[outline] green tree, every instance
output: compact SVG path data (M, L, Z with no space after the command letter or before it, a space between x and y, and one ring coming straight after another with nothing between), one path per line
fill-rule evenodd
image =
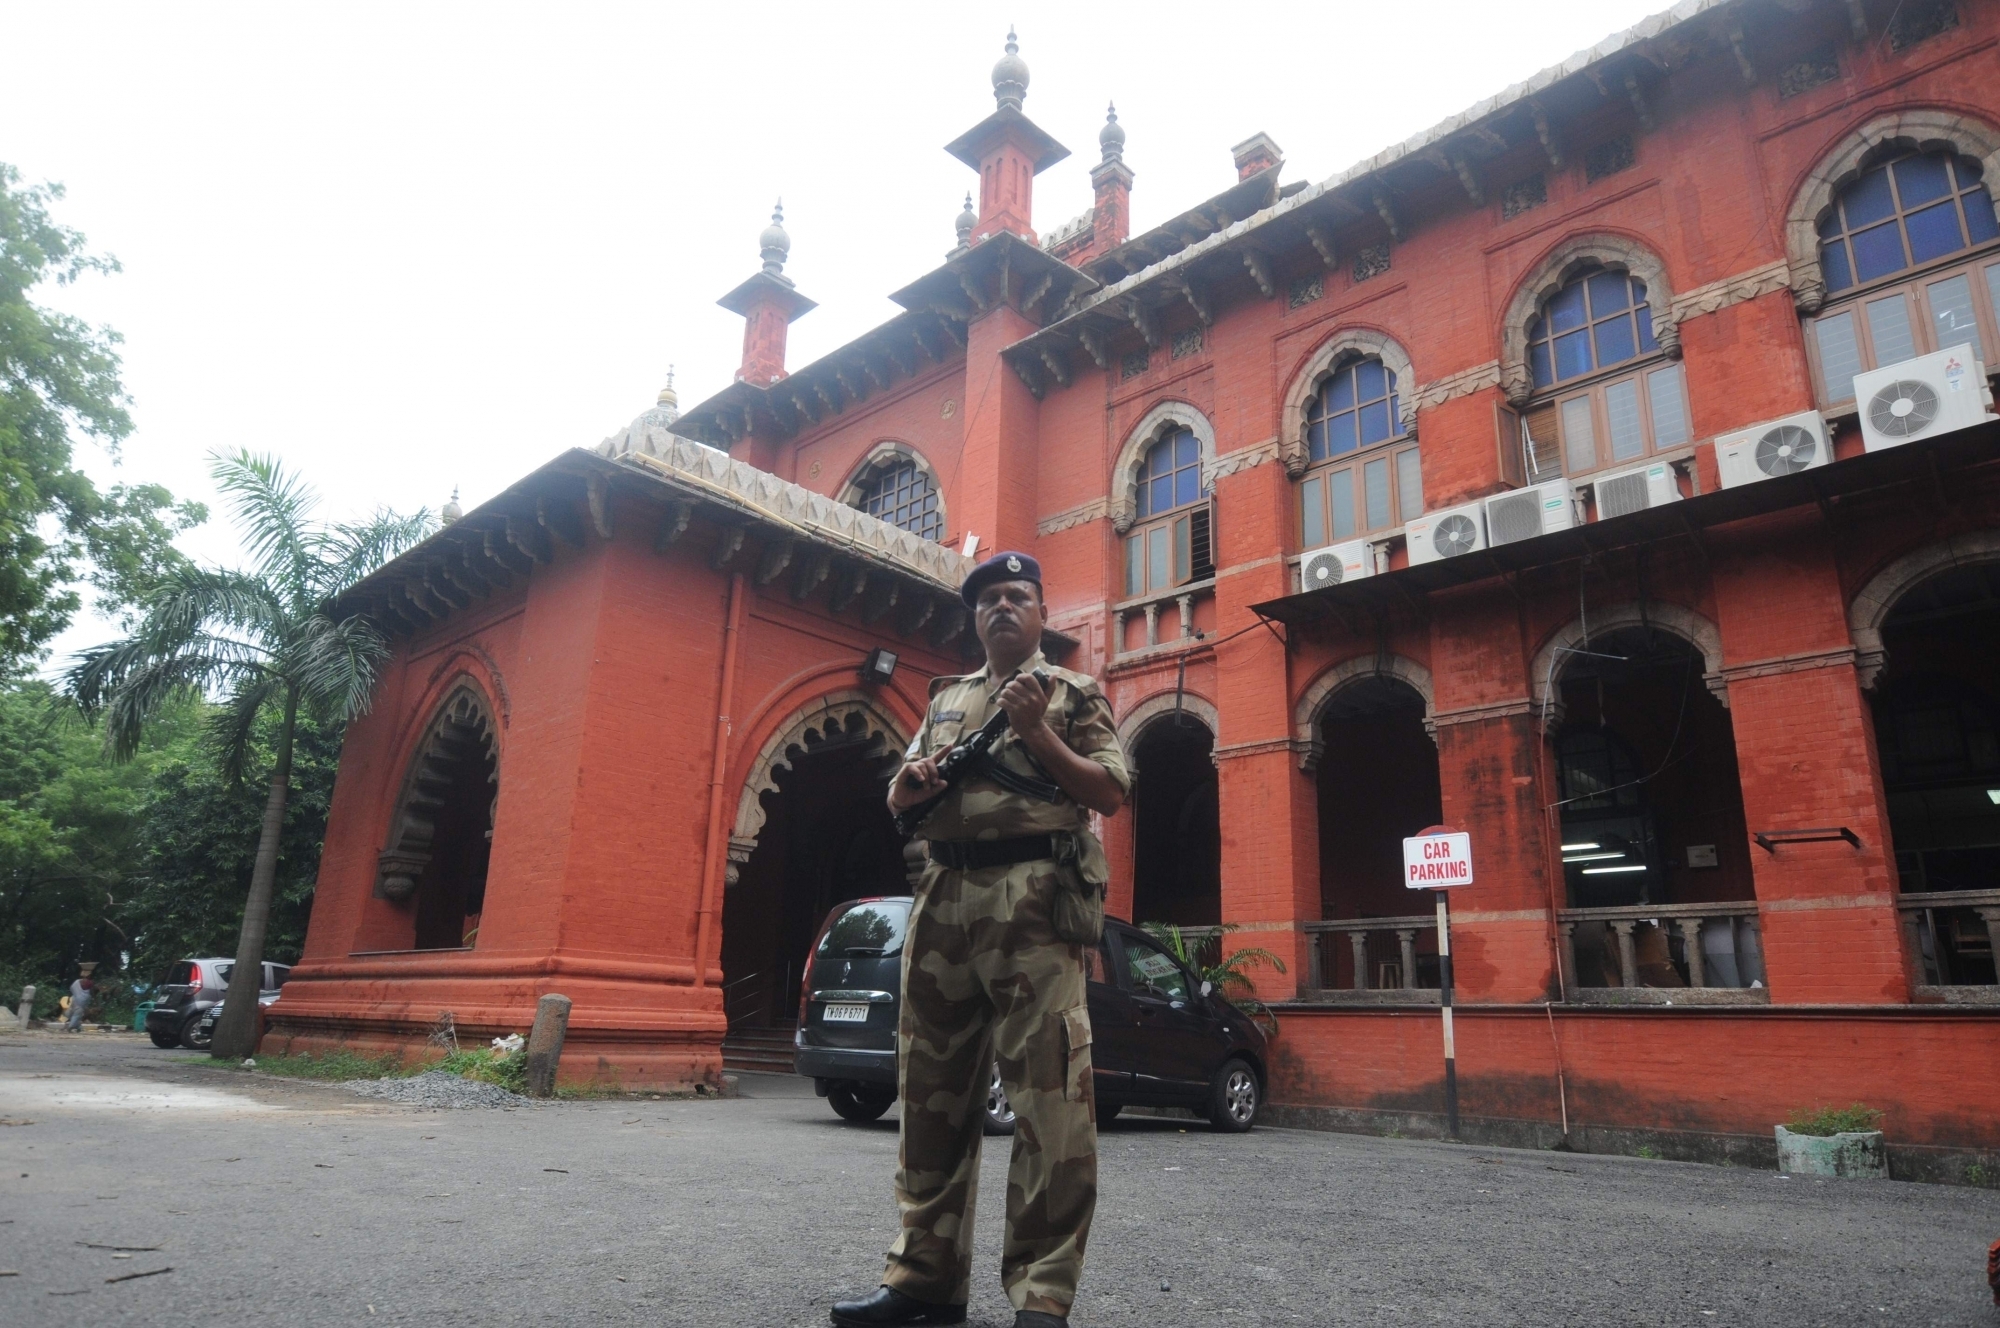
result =
M60 184L20 188L18 170L0 162L0 670L14 670L66 626L81 603L75 587L91 563L90 578L115 608L130 608L159 574L182 560L171 544L174 534L207 518L200 503L177 503L159 486L117 486L103 493L73 463L73 431L96 440L114 456L132 426L120 377L117 333L35 304L29 295L46 282L67 285L90 273L118 272L116 259L88 253L83 235L54 221L49 207L64 196Z
M365 522L328 524L312 521L317 495L273 458L244 451L213 458L212 475L231 505L253 565L250 571L177 567L164 574L147 594L131 636L82 652L64 678L67 694L85 717L104 720L109 750L121 760L137 752L148 719L190 694L221 697L207 733L225 777L239 781L250 764L259 723L275 715L268 784L229 989L211 1050L219 1058L240 1059L254 1043L257 1001L301 713L321 724L338 727L367 710L388 645L373 625L360 615L335 615L330 603L338 594L436 529L427 510L406 516L380 510Z

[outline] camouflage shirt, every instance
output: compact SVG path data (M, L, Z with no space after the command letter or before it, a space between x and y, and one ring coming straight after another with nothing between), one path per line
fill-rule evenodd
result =
M1064 793L1053 804L1010 790L979 774L962 781L924 822L919 833L928 840L992 839L1088 829L1088 811ZM1053 666L1038 651L1021 666L1022 673L1044 668L1056 682L1044 721L1076 753L1103 766L1128 795L1133 783L1115 727L1110 705L1092 677ZM993 682L989 665L968 676L936 678L926 716L909 750L908 757L940 756L963 736L976 732L997 708L997 697L1007 681ZM989 756L1017 774L1033 780L1054 783L1050 774L1039 766L1010 729L989 750Z

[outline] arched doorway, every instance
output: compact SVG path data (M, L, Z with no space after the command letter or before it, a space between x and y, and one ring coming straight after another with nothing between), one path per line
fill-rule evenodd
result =
M1728 712L1707 683L1708 656L1684 636L1648 624L1604 631L1567 649L1557 662L1555 724L1550 747L1567 909L1581 910L1726 904L1742 906L1705 914L1573 919L1574 985L1583 988L1761 985L1761 944L1733 729ZM1691 963L1687 948L1699 937L1700 963Z
M1402 881L1402 839L1443 820L1437 750L1425 727L1426 699L1410 682L1391 672L1361 674L1340 685L1322 702L1316 719L1319 850L1323 918L1345 920L1398 919L1422 912L1429 896L1416 899ZM1436 987L1438 965L1434 931L1391 923L1379 931L1345 931L1346 944L1324 944L1321 953L1322 986L1336 991Z
M1906 913L1914 925L1925 986L1989 986L1996 982L1994 933L2000 930L2000 695L1993 664L2000 641L2000 562L1988 561L1948 569L1917 583L1897 599L1880 626L1885 667L1871 699L1901 892L1924 899L1926 906Z
M747 859L731 869L724 900L722 946L725 1006L732 1039L753 1040L759 1031L790 1028L796 1022L802 966L819 924L834 905L858 898L909 893L903 844L885 808L887 785L900 761L901 742L877 712L864 701L823 702L768 743L745 791L735 843L750 846Z
M469 683L463 683L441 705L422 736L393 819L389 845L379 856L378 894L406 907L410 949L445 949L475 946L483 907L499 781L496 730L483 695Z
M1139 922L1163 922L1183 926L1212 926L1221 922L1218 774L1212 759L1214 736L1207 724L1184 711L1157 717L1140 732L1130 754L1137 771L1132 795L1134 851L1133 918Z

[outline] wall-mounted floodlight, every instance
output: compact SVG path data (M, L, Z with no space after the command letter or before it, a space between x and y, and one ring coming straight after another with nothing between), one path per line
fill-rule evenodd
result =
M861 667L861 675L864 681L880 685L888 683L892 678L898 662L898 653L878 647L870 651Z

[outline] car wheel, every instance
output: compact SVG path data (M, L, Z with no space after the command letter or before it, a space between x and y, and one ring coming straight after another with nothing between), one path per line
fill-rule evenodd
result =
M181 1045L180 1038L176 1035L153 1030L149 1030L149 1038L156 1047L164 1049L177 1047Z
M181 1045L193 1050L208 1050L212 1042L212 1028L203 1028L203 1017L198 1014L191 1017L183 1024L179 1040Z
M990 1136L1011 1135L1016 1131L1016 1114L1007 1099L999 1069L996 1063L991 1070L988 1095L985 1106L984 1133Z
M843 1085L829 1086L826 1096L829 1103L838 1115L848 1121L864 1123L878 1120L895 1101L895 1091L888 1089L873 1090Z
M1252 1128L1261 1109L1261 1089L1255 1071L1242 1059L1231 1059L1224 1064L1212 1084L1207 1114L1211 1128L1219 1132L1242 1133Z

